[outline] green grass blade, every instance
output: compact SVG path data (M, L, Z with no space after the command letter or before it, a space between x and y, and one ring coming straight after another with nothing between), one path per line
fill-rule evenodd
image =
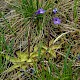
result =
M67 64L67 60L70 52L71 46L68 48L67 54L66 52L66 56L64 60L63 71L63 75L64 77L62 78L68 77L66 76L69 69Z
M3 16L4 19L8 28L11 30L12 34L16 35L15 30L14 32L13 27L12 29L7 19Z
M39 0L36 0L37 9L38 11Z
M74 9L73 7L74 11L74 17L73 15L74 18L75 26L76 28L76 24L78 20L78 14L77 16L78 10L77 12L78 4L78 0L74 0Z

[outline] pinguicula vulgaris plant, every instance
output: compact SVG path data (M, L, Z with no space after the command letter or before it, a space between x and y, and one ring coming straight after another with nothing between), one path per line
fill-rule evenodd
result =
M17 68L17 67L21 66L21 69L25 61L29 63L31 63L32 62L34 57L36 57L35 53L33 52L31 55L31 43L33 35L32 32L34 28L34 24L38 29L40 32L41 28L40 30L41 27L45 29L44 27L46 27L47 25L48 29L48 37L49 35L48 39L48 43L50 42L49 38L50 36L49 32L50 32L49 26L48 28L49 23L45 25L46 19L45 18L49 17L47 16L52 16L50 14L45 17L47 11L48 10L42 7L38 7L40 6L36 7L33 5L33 1L31 0L27 1L29 0L22 0L22 5L20 7L20 11L21 9L20 13L21 11L20 15L21 13L24 19L24 21L25 23L23 24L27 25L26 28L28 43L27 41L28 45L28 49L27 47L28 50L24 52L19 51L21 52L16 52L18 57L17 59L16 57L14 58L7 55L6 58L7 60L11 61L14 65L15 67L13 69ZM42 46L45 48L41 48L45 50L44 51L42 50L41 50L43 54L41 55L43 55L45 51L45 54L47 50L48 53L51 53L51 55L54 55L53 52L55 53L54 51L54 47L51 46L52 48L48 50L48 47L51 45L49 43L48 46L46 47ZM60 24L61 20L60 22L60 18L59 20L58 18L53 20L53 16L52 19L49 20L49 22L52 20L54 24ZM52 11L56 14L57 13L57 9L56 8ZM23 64L17 64L15 63L19 63L17 62L22 63L23 61ZM10 70L11 72L12 68L11 66L11 70ZM6 71L7 73L10 71ZM38 51L37 49L36 54ZM59 48L61 47L56 47Z
M75 21L76 23L75 27L76 26L79 26L77 24L77 17L78 19L77 11L78 13L77 6L77 1L80 1L78 0L35 0L14 0L16 1L11 0L11 2L10 7L12 4L12 8L11 8L9 7L11 11L10 12L10 13L2 11L2 6L1 9L1 14L3 14L4 18L3 20L1 16L0 18L0 22L1 30L0 34L4 34L0 37L1 44L0 49L0 72L1 72L0 76L0 80L18 80L16 79L22 80L26 80L24 77L28 79L28 75L30 78L29 80L65 80L79 80L79 78L77 78L77 74L75 77L75 72L76 74L80 73L80 69L78 63L77 65L72 62L79 63L80 61L80 55L77 56L77 58L73 57L75 53L79 53L79 48L77 48L79 44L76 44L79 38L78 35L80 33L76 32L74 35L73 33L76 29L76 27L74 28L73 29L74 23ZM17 11L14 9L14 13L16 14L13 14L12 9L13 8L16 8L17 10ZM71 48L67 49L69 46L70 44L71 46ZM18 33L14 36L13 35L14 33ZM74 3L71 7L71 2L72 4L74 1ZM5 25L9 23L11 25ZM35 79L31 78L33 77L37 79ZM74 9L72 9L73 7L74 5ZM60 9L60 13L59 11L58 9ZM77 28L77 30L79 30L78 27ZM10 42L10 46L8 46L9 44ZM8 0L4 0L7 1L8 3ZM68 35L66 34L71 33ZM1 0L2 3L3 0ZM72 14L72 15L70 14L71 12ZM69 45L68 46L68 47L65 46ZM73 18L74 15L74 20ZM11 66L10 64L11 62Z

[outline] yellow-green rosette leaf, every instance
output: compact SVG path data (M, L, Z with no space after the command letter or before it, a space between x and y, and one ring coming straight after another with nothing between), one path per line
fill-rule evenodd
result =
M55 50L56 49L60 49L62 47L59 45L54 45L50 47L51 49Z
M56 54L54 50L51 49L50 48L48 52L55 58L56 58Z

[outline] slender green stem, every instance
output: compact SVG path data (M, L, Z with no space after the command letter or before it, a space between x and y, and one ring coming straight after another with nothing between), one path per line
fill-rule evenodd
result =
M74 0L74 18L75 24L77 21L77 6L78 0Z
M37 10L38 8L39 2L40 1L36 0Z

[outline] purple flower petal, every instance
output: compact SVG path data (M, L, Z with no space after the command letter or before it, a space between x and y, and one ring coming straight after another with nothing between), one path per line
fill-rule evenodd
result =
M80 62L80 56L79 54L78 59Z
M54 10L53 8L53 13L55 13L56 15L57 11L57 8L55 8Z
M41 8L39 10L38 9L36 13L37 15L40 14L44 14L46 11Z
M61 19L60 19L56 17L54 18L53 19L54 24L60 24L61 23Z
M32 74L36 73L35 72L34 68L30 68L25 72L28 72Z

